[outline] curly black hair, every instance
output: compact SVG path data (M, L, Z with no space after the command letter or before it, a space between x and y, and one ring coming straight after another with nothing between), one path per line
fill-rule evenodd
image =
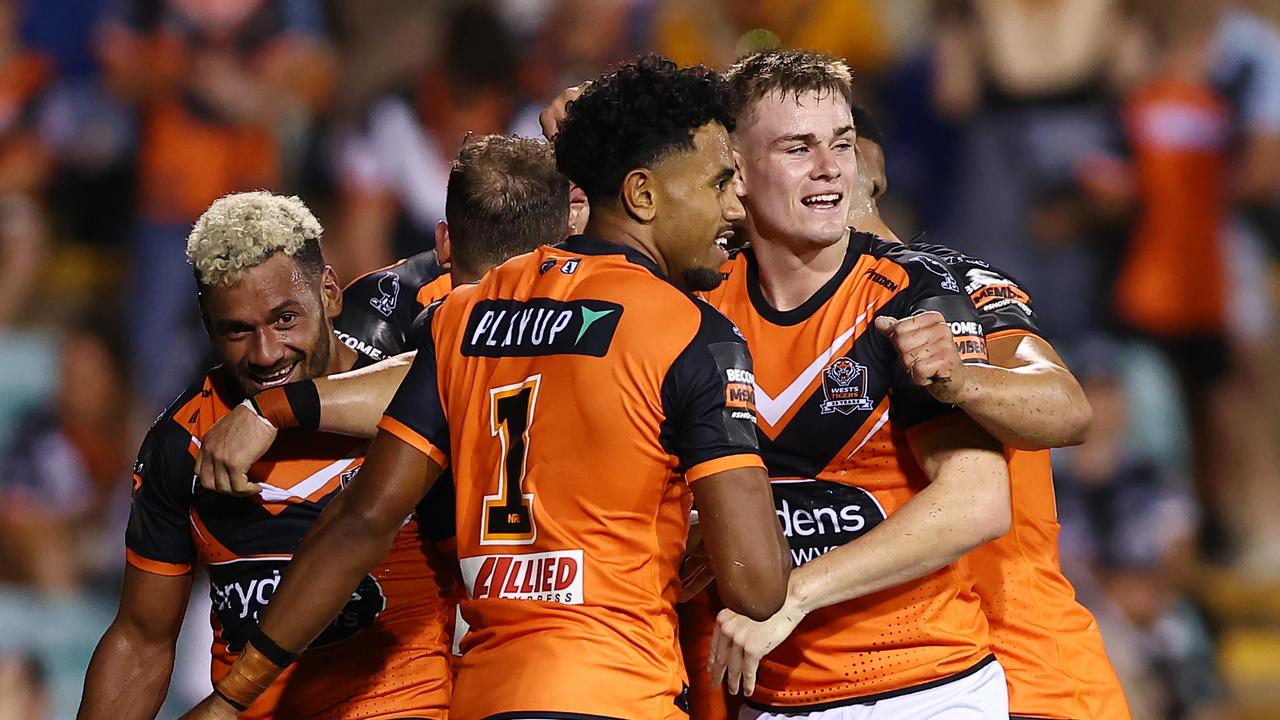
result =
M645 166L674 151L693 149L694 131L713 121L732 131L735 112L731 90L721 75L702 66L681 68L671 60L657 55L644 55L595 80L579 98L569 104L554 143L558 170L583 189L591 203L616 195L627 172Z

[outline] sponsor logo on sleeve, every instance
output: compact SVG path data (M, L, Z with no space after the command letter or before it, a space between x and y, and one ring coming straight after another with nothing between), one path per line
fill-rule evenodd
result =
M967 273L965 290L978 310L985 313L993 312L1012 306L1027 316L1031 316L1030 296L1009 279L992 271L981 269L972 269Z
M459 562L469 597L475 600L490 599L526 600L576 605L583 603L583 551L579 549L515 555L498 554L462 558Z
M731 412L731 417L738 419L745 419L754 422L756 417L755 394L755 385L754 374L750 371L732 367L725 370L726 406Z
M985 336L981 323L974 321L953 321L948 323L951 330L956 347L962 361L967 362L976 361L985 362L988 358Z
M838 412L847 416L855 411L867 411L873 409L874 403L868 396L868 374L865 366L847 357L842 356L835 359L822 373L823 389L825 401L820 404L822 414Z
M383 350L360 339L346 332L335 329L335 333L340 341L349 348L358 352L376 361L382 360L386 358L386 354Z

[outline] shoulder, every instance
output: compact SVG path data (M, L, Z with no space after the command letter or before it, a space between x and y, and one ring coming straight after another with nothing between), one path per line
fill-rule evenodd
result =
M218 414L215 408L226 406L217 381L212 371L198 383L192 385L177 397L154 421L148 430L142 444L134 474L143 476L147 470L158 471L161 467L174 468L194 459L191 452L193 441L198 442L198 427L215 422Z

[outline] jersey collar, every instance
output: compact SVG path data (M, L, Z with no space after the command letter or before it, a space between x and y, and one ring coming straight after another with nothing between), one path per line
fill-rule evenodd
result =
M577 254L588 255L622 255L630 262L641 266L662 279L669 280L652 259L635 248L622 244L585 235L573 235L553 247Z
M834 296L860 257L869 250L871 240L874 236L854 231L850 233L845 257L836 273L802 304L788 311L782 311L773 307L765 298L761 289L758 266L750 247L743 249L747 262L747 291L750 302L757 313L770 323L780 326L794 326L809 319Z

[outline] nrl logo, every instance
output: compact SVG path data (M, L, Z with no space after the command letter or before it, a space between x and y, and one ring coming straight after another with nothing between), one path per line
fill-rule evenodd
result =
M383 316L390 317L396 307L400 288L399 278L392 272L385 272L379 279L377 285L379 297L370 299L370 305Z
M867 411L873 409L874 404L867 396L867 374L865 366L847 357L839 357L823 371L823 390L826 401L820 404L822 415L837 412L847 415L855 411Z

